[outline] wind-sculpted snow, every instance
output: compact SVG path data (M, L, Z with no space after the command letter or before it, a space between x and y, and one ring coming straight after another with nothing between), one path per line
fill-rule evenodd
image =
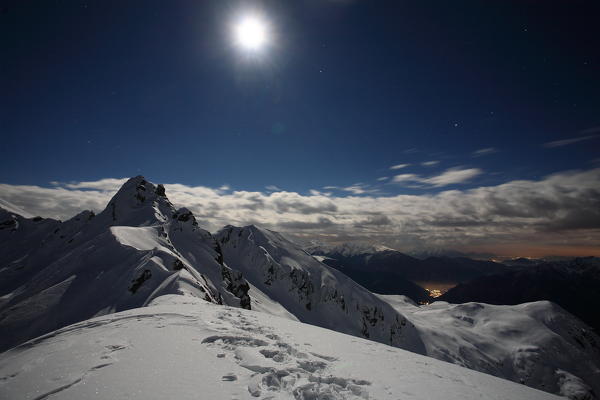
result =
M241 271L245 278L269 297L283 306L303 322L370 339L417 352L424 352L424 347L413 325L399 312L340 272L319 262L305 251L279 234L274 232L252 226L241 228L228 226L215 235L221 247L226 263L235 269Z
M419 307L402 296L385 296L380 297L387 301L406 316L416 327L425 345L427 355L456 364L575 399L595 399L595 393L600 393L600 340L589 327L553 303L543 301L512 306L500 306L477 303L469 303L456 305L438 301L430 305Z
M521 385L367 340L249 310L214 305L194 297L169 295L157 298L149 306L97 318L69 326L21 345L0 355L0 398L29 400L54 399L60 400L93 398L103 400L130 398L155 399L292 399L301 400L316 399L441 400L510 399L551 400L559 397Z

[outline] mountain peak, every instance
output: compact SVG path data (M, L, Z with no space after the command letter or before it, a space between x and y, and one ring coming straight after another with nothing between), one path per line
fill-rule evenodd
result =
M253 224L248 225L240 227L229 224L221 228L221 232L229 232L229 234L235 233L240 236L244 234L252 234L253 236L257 235L260 237L267 237L272 235L276 233L276 232L271 231Z
M101 220L109 220L111 225L128 225L135 226L150 225L156 222L163 222L176 213L176 210L166 196L164 185L155 185L144 178L144 176L138 175L127 180L112 198L105 209L99 216Z

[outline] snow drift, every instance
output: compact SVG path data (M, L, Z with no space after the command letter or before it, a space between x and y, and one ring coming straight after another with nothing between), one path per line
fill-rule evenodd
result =
M66 327L12 349L0 356L0 399L120 399L129 398L186 400L191 399L341 399L472 400L484 398L491 400L519 399L538 400L560 399L554 395L447 363L363 339L249 310L214 305L194 297L169 295L157 298L149 306L100 317Z

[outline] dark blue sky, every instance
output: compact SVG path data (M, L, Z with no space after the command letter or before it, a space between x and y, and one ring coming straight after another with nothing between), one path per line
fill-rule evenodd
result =
M405 172L427 178L451 168L478 168L484 171L460 188L496 184L516 179L536 179L553 172L598 166L600 138L596 137L563 146L543 147L546 142L600 134L600 4L596 1L541 2L537 1L420 2L382 1L307 0L260 2L208 1L12 1L3 6L0 16L2 49L0 125L3 149L0 165L0 183L46 185L51 181L76 181L143 174L155 182L175 182L216 187L228 182L235 189L262 190L266 184L301 192L330 185L347 186L359 181L376 186L376 178ZM257 58L250 59L231 44L231 22L244 10L258 10L268 19L273 34L270 46ZM415 192L403 185L383 185L385 193ZM494 153L472 158L473 150L494 147ZM391 164L413 164L401 170L389 171ZM439 160L437 165L425 168L420 162ZM435 191L454 187L450 186L418 189Z

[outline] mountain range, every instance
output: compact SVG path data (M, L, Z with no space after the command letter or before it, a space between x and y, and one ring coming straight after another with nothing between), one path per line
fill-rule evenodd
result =
M336 246L311 246L306 250L316 256L324 263L343 272L373 292L384 294L403 294L418 302L432 302L430 295L423 287L432 285L454 286L459 283L466 282L478 277L505 272L511 269L505 265L490 261L475 260L465 257L431 256L424 259L419 259L393 249L357 244L344 244Z
M200 332L201 355L208 351L258 375L240 377L250 396L273 392L274 398L367 398L369 390L384 399L385 386L361 384L363 377L340 377L345 367L326 367L328 361L343 359L364 363L363 358L353 358L351 341L354 336L360 353L372 342L376 352L396 354L399 368L419 371L421 360L393 348L428 356L573 399L595 398L600 391L600 338L584 323L555 304L545 301L509 306L498 306L476 303L457 305L441 302L419 307L406 296L376 294L356 282L343 271L326 265L281 234L255 226L240 227L226 226L214 235L202 229L190 209L175 207L168 199L163 185L155 185L140 176L129 179L98 215L86 210L66 222L37 217L28 218L8 209L0 212L0 352L0 394L8 395L28 385L39 386L28 398L75 397L82 381L124 371L144 349L164 354L167 341L185 354L195 348L192 331ZM438 263L430 261L425 272L411 266L402 272L409 278L452 279ZM459 279L486 274L489 269L507 267L461 261ZM456 375L456 394L470 386L464 398L474 398L475 379L467 372ZM332 356L309 356L306 347L316 346L320 339L331 342ZM79 352L81 360L90 352L107 361L100 365L69 363L69 357ZM45 369L64 368L65 375L32 383ZM366 374L377 381L360 366L344 370L348 374ZM398 252L383 250L382 260L399 258ZM151 357L157 369L169 368L160 357ZM271 362L291 363L285 371L277 369ZM143 332L166 328L169 336ZM384 261L380 270L370 271L375 275L388 273ZM238 374L223 375L223 381L235 381ZM119 350L132 347L136 348L125 358ZM381 357L391 368L395 357ZM177 325L187 341L179 343ZM431 372L443 368L433 359ZM333 335L311 325L339 332ZM128 332L124 343L119 331ZM417 398L427 398L425 392L419 392ZM440 372L439 380L449 376ZM109 341L121 337L119 343Z

